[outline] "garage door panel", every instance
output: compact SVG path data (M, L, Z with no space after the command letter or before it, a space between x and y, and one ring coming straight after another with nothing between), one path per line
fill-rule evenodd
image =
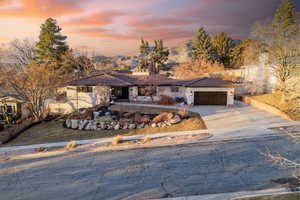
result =
M195 92L194 95L194 105L227 105L227 92Z

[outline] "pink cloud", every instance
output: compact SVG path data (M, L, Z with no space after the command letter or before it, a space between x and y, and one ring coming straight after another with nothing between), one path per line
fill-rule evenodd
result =
M125 14L125 13L120 11L114 10L110 10L112 11L106 11L94 13L86 16L76 17L78 18L73 19L62 24L62 25L67 26L78 26L76 27L85 26L100 26L107 25L112 23L114 18L117 17L126 15Z
M6 8L2 9L0 13L1 18L2 17L9 18L14 18L18 17L21 18L37 18L54 17L58 17L66 15L82 13L82 9L80 9L78 5L80 1L78 0L71 0L67 1L63 0L19 0L18 2L20 7ZM3 5L0 5L1 6L3 7Z

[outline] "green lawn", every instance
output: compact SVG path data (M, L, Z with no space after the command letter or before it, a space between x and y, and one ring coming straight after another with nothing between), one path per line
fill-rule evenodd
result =
M240 199L241 200L300 200L300 193L295 193L297 194L293 194L279 195L264 196L260 197L246 198Z
M291 119L298 121L300 120L300 113L297 113L293 111L293 107L295 107L295 105L291 103L282 103L281 100L281 94L279 93L273 93L271 94L267 94L255 96L252 96L252 98L256 100L264 103L275 107L277 108L288 115Z

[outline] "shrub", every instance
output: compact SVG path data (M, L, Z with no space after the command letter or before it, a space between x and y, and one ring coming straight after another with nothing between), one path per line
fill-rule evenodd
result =
M176 104L175 100L171 97L169 96L164 95L160 96L160 99L158 103L161 105L175 105Z
M115 137L112 139L112 145L117 145L121 143L122 143L123 139L123 137L119 135Z
M209 75L217 72L218 73L224 72L226 70L225 69L224 65L219 63L215 62L208 61L204 59L198 59L185 63L184 63L175 68L175 75L177 78L184 79L192 79L196 78L209 76Z
M147 143L151 141L152 139L152 137L148 136L146 136L145 138L144 136L143 143Z
M74 149L79 145L75 142L77 141L72 141L68 143L65 148L67 149L65 150L70 150Z

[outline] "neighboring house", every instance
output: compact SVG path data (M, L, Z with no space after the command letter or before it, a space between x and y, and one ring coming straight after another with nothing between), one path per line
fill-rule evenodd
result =
M9 114L13 114L22 113L22 100L15 95L2 95L4 96L0 96L0 119L4 118L3 117L4 112L7 112Z
M162 75L155 75L151 76L147 75L142 75L114 73L104 73L102 74L96 75L70 82L67 86L62 89L61 92L65 93L65 99L58 101L52 101L49 105L50 112L69 113L81 108L93 107L94 106L104 102L109 102L111 97L113 96L119 99L134 102L143 102L158 101L161 95L184 99L188 105L232 105L234 102L234 83L216 78L202 78L191 80L180 80L168 78Z

